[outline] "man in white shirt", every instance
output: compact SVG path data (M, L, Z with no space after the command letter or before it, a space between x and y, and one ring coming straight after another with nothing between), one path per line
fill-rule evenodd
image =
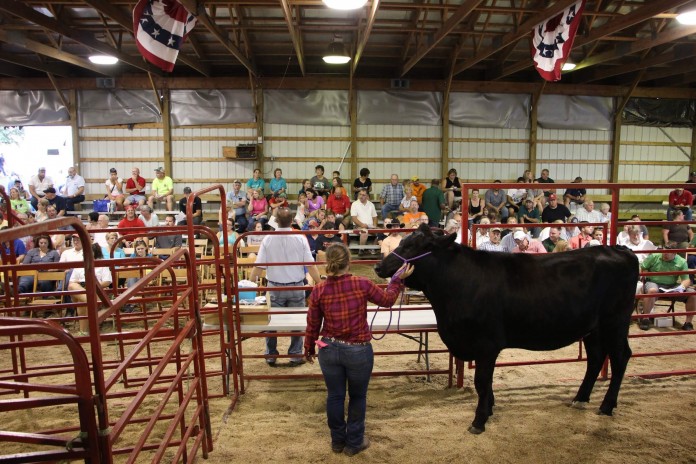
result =
M46 175L46 168L41 166L38 170L38 174L31 177L28 185L31 195L31 199L30 201L35 210L38 209L38 201L45 196L45 190L54 185L53 179Z
M93 242L99 244L103 248L109 248L109 244L107 243L106 236L107 232L92 232ZM96 229L109 229L109 218L106 214L102 214L98 216L97 225Z
M577 208L575 215L579 222L598 223L602 222L602 213L594 209L594 202L590 199L586 199L583 203L582 208Z
M358 200L352 203L350 212L352 221L359 234L359 244L362 246L367 244L368 234L368 229L375 228L377 215L375 207L373 203L369 201L367 191L361 190L358 195ZM371 250L372 254L377 254L377 250ZM364 254L364 250L360 249L360 255Z
M254 283L261 276L262 270L266 268L266 276L269 287L293 287L305 285L305 268L315 282L320 282L320 276L313 259L309 244L305 236L301 235L282 235L270 234L265 236L261 244L256 260L259 264L252 269L251 279ZM284 291L270 291L271 303L271 308L286 308L305 307L305 293L303 289ZM293 356L290 361L290 366L297 366L304 363L303 352L303 336L292 336L288 354ZM279 227L276 231L291 231L293 215L287 207L280 207L276 215ZM265 354L273 357L266 358L267 364L273 368L276 364L276 358L278 354L276 337L267 337ZM266 266L265 263L288 263L290 262L303 262L303 265Z
M78 174L75 167L70 167L68 170L68 175L66 179L65 184L61 189L60 194L66 199L66 211L74 211L74 205L80 203L85 200L84 191L85 193L85 181L83 177Z

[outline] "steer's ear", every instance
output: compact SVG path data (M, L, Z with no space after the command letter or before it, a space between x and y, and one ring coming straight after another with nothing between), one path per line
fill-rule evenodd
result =
M453 243L454 243L457 237L457 233L453 233L447 235L435 237L435 241L436 245L444 248L448 247Z
M427 237L431 237L434 235L433 234L430 228L427 224L421 223L418 229L418 231L422 233Z

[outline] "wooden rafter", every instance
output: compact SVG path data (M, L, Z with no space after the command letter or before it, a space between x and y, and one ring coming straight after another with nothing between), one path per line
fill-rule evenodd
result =
M17 31L7 31L0 28L0 41L12 44L41 55L53 58L60 61L84 68L103 75L114 77L114 71L108 70L93 64L87 60L75 55L61 51L49 46L28 38L26 35Z
M289 4L288 0L281 0L281 5L288 29L302 75L305 76L305 71L304 56L302 48L302 41L299 29L295 27L294 23L292 10ZM298 13L298 23L299 21L299 11Z
M518 40L522 37L529 34L533 27L545 20L556 15L575 2L577 0L559 0L550 7L531 16L516 30L503 35L499 40L494 41L495 45L477 53L472 57L466 60L455 68L455 75L460 73L501 50L509 44Z
M40 71L47 74L51 74L66 77L70 75L70 71L68 67L59 63L49 64L44 63L39 60L31 60L14 53L8 53L0 50L0 61L2 61L26 68ZM5 67L3 65L3 71L6 71Z
M379 5L379 0L372 0L372 3L368 15L365 27L359 37L354 57L351 65L353 75L356 70L375 23L376 15Z
M608 21L600 27L591 30L589 34L576 37L573 47L576 48L588 45L594 43L611 35L637 25L655 16L680 6L694 0L662 0L649 2L630 13ZM491 79L495 80L518 72L532 66L534 62L529 58L504 68L499 74L491 75ZM592 55L592 49L587 53Z
M121 61L141 70L161 75L161 72L155 67L144 62L142 58L138 58L128 55L113 47L96 39L94 36L84 32L76 30L68 26L63 21L58 21L22 4L24 3L13 0L0 0L0 11L15 15L25 20L35 24L47 30L69 38L96 51L118 58Z
M455 11L441 27L428 38L427 43L421 44L416 51L413 57L404 64L399 75L403 76L427 54L432 50L456 28L462 20L468 16L483 0L465 0L463 4Z
M690 35L696 33L696 26L680 26L669 29L658 35L647 39L643 39L630 43L622 43L612 49L588 58L577 64L577 66L570 72L574 72L581 69L621 58L627 55L639 52L649 48L664 44Z
M105 0L84 0L85 3L104 15L110 18L131 34L133 34L133 23L132 16L129 15L120 8ZM184 53L179 53L178 58L181 62L196 70L205 76L210 76L210 68L199 60Z

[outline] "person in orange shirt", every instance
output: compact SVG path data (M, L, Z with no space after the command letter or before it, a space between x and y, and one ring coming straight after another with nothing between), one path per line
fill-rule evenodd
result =
M426 189L425 185L420 183L418 176L412 176L411 180L412 182L411 187L412 195L416 196L419 205L423 204L422 203L422 196Z
M409 208L409 212L405 214L404 213L403 222L407 228L416 228L422 223L428 224L428 217L426 213L418 210L419 205L417 201L412 200Z

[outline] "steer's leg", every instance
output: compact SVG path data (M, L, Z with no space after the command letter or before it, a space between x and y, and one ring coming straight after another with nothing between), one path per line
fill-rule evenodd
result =
M609 354L611 365L611 378L609 387L601 404L598 413L611 416L616 405L619 391L627 365L632 353L625 335L615 333L608 336L612 341L606 343L613 343L609 350Z
M593 331L583 339L587 357L587 366L585 376L577 393L573 401L573 405L580 406L584 403L589 403L590 395L603 364L606 357L606 352L603 346L597 331Z
M478 397L478 402L474 420L468 431L473 434L479 434L485 431L485 424L491 412L493 399L492 394L492 378L497 355L489 358L476 359L476 366L474 380L475 387Z

